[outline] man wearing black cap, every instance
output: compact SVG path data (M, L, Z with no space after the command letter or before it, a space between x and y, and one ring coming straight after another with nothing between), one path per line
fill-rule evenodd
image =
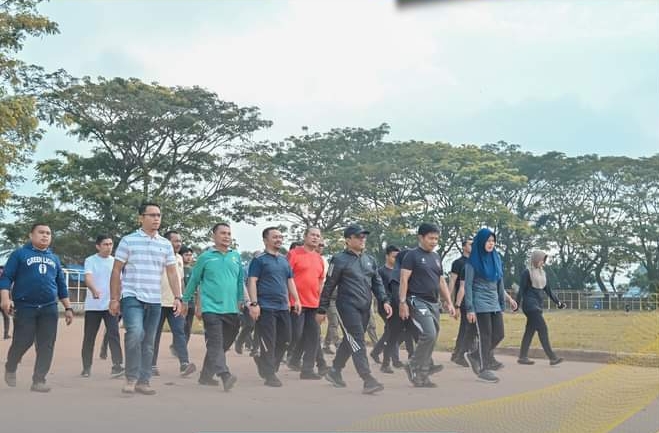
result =
M437 387L428 377L434 372L441 370L441 366L432 366L432 355L439 331L439 313L440 307L438 302L440 292L445 301L450 315L455 317L455 310L450 298L448 287L444 279L440 257L434 250L438 244L439 234L439 229L435 224L423 223L418 228L419 246L406 254L401 264L400 281L400 316L404 321L410 316L419 333L418 345L410 361L406 367L409 379L415 387Z
M364 252L366 239L369 232L358 225L350 225L343 231L347 249L333 257L330 262L326 279L322 292L317 318L319 322L323 321L330 303L330 298L336 287L337 291L336 304L344 337L338 349L331 369L325 378L336 387L346 387L341 372L351 354L357 372L364 381L363 394L371 394L383 390L384 386L371 375L366 352L364 333L370 317L372 291L381 303L388 318L393 312L378 272L375 259Z

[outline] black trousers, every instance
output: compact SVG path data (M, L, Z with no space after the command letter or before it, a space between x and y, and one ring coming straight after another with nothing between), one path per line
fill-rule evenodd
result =
M465 352L475 350L474 345L475 343L474 339L476 334L475 328L470 334L472 339L468 341L468 329L471 327L475 327L475 324L468 323L466 307L462 304L460 307L460 321L458 333L456 338L455 347L452 356L453 359L458 358L463 358Z
M545 353L549 359L555 359L556 357L551 347L548 335L548 330L542 311L533 311L524 313L527 319L525 330L521 344L519 357L524 358L528 357L529 348L535 333L537 331L541 344Z
M3 337L4 339L8 339L10 335L9 331L10 323L10 316L6 314L3 309L2 311L0 308L0 314L1 312L3 318L4 332Z
M494 350L504 337L503 312L489 312L487 313L477 313L475 326L467 329L467 338L469 342L476 338L478 342L473 353L478 356L482 370L486 370L494 359L493 354Z
M193 301L187 305L188 307L187 314L185 320L184 331L186 342L188 344L190 337L192 328L195 317L196 307Z
M338 370L343 369L347 362L348 358L352 357L353 363L360 377L364 380L370 377L371 373L367 357L365 339L365 331L368 325L370 314L370 306L359 309L349 304L343 304L337 303L337 308L339 316L339 323L344 335L333 362L333 367Z
M228 373L229 371L226 360L226 352L232 345L238 333L240 326L240 320L237 314L202 313L205 337L206 351L202 370L200 374L203 379L211 379L216 374Z
M96 338L102 320L105 326L113 365L123 364L123 357L120 340L118 321L117 317L111 315L108 310L102 311L86 311L84 321L84 331L82 348L81 352L83 369L88 371L92 365L93 352Z
M291 327L290 314L289 310L277 310L261 309L260 315L255 325L256 330L260 344L260 354L259 356L264 375L266 378L275 374L291 340Z
M320 339L320 327L315 318L317 312L317 308L303 308L299 315L294 312L290 312L292 327L292 342L289 348L289 352L291 356L290 361L294 364L299 364L301 358L302 362L301 369L304 373L313 371L317 357Z
M255 330L255 322L249 314L249 309L245 306L240 316L240 331L237 337L235 342L236 346L242 348L243 345L247 344L253 349L255 342L256 336L252 337L252 335Z
M11 373L16 372L18 364L27 350L34 344L36 353L36 359L32 379L33 383L44 382L51 366L56 338L58 321L58 311L56 303L42 308L29 308L21 307L14 312L14 331L12 343L9 349L5 366L6 371Z

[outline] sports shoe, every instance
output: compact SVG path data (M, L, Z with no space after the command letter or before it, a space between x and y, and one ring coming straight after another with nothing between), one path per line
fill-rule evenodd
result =
M525 365L534 365L535 363L534 361L529 359L528 357L523 357L525 358L519 358L517 361L518 364Z
M502 369L504 366L504 364L495 359L493 359L487 364L487 368L490 370L495 371Z
M389 365L385 365L383 364L380 369L381 372L383 373L390 374L394 374L394 370Z
M9 387L16 387L16 372L11 372L5 371L4 379L6 383Z
M475 375L479 375L481 369L480 362L476 357L469 352L465 352L464 357L465 361L468 363Z
M414 387L425 388L435 388L438 386L427 377L424 379L415 381L414 386Z
M302 371L300 374L300 379L303 380L318 380L322 379L322 376L318 374L313 371Z
M492 371L488 370L482 370L478 375L478 380L491 383L495 383L499 382L499 379Z
M371 351L370 354L370 356L376 364L381 364L380 355L381 354L374 352L376 351Z
M88 369L83 369L80 375L82 377L86 378L90 377L90 370Z
M452 362L453 362L463 367L469 368L468 367L470 366L468 362L465 360L464 356L457 356L453 359L452 357Z
M34 392L47 393L51 391L51 388L44 382L36 382L31 385L30 390Z
M431 364L429 368L428 374L431 375L441 372L443 369L444 368L442 364Z
M372 377L368 377L364 382L362 393L365 394L371 394L384 390L384 386L380 383L374 378Z
M557 365L563 362L564 359L559 357L555 358L550 360L550 365L553 366Z
M392 366L397 369L400 369L404 367L404 363L403 363L399 360L395 360L393 361L392 362Z
M116 364L112 366L111 373L111 377L114 378L118 378L122 376L124 374L125 370L121 365L122 364Z
M180 370L180 374L182 377L186 377L195 372L196 370L196 365L193 363L185 363L181 365Z
M219 386L219 381L211 377L204 377L200 375L198 382L200 385L209 386Z
M324 365L325 366L318 366L318 373L320 376L324 376L328 373L330 369L328 366Z
M223 390L226 392L230 391L236 383L238 378L230 373L226 373L221 375L222 380L223 384Z
M144 382L146 383L139 383L135 385L135 392L138 393L145 395L152 395L156 394L156 391L152 388L150 386L148 382Z
M160 376L160 374L159 370L157 366L152 366L152 373L151 371L152 376Z
M271 387L282 387L283 384L277 376L273 374L272 376L267 377L264 383L264 385Z
M343 379L340 371L333 368L330 368L329 372L325 375L326 380L330 382L335 387L339 388L343 388L347 386L346 382Z
M261 378L265 379L265 374L263 370L263 367L262 362L260 356L254 356L253 359L257 367L257 371L259 375Z
M413 384L415 383L416 373L412 367L409 362L404 366L404 368L406 373L409 381Z
M135 392L136 385L135 381L128 380L122 388L122 393L130 394L134 394Z

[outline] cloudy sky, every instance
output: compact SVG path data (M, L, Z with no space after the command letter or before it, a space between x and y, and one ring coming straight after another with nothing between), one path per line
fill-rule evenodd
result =
M59 23L61 34L28 41L20 57L49 69L63 68L77 76L134 77L167 85L199 85L217 92L221 98L243 105L257 105L274 126L256 138L276 140L300 132L303 125L320 132L344 126L374 127L384 122L391 124L391 138L483 144L504 140L536 153L557 150L569 155L586 154L644 156L659 153L659 4L656 0L612 1L467 0L435 1L425 5L399 8L394 0L275 0L137 1L55 0L40 7L42 13ZM59 131L49 132L36 154L36 160L50 157L57 148L88 150L89 144L79 144ZM35 189L29 181L19 192Z

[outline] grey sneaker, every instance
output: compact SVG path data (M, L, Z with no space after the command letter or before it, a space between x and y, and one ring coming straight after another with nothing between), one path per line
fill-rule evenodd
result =
M16 387L16 372L11 372L5 371L5 375L4 377L6 384L10 387Z
M488 370L482 370L478 375L478 380L491 383L495 383L499 382L499 379L492 371Z
M559 357L555 358L550 360L550 365L553 366L557 365L563 362L564 359Z
M525 365L531 365L535 364L535 362L527 357L523 357L525 358L519 358L517 361L518 364Z
M31 385L31 386L30 390L34 392L47 393L51 391L51 388L44 382L36 382Z
M114 364L111 370L111 377L113 378L117 378L121 377L124 373L125 371L123 367L119 364L116 364L115 366Z
M224 391L227 392L231 390L233 388L237 381L237 377L231 374L227 374L229 375L222 376L223 388Z
M380 383L374 378L370 377L371 378L367 378L364 382L362 394L371 394L384 390L384 386Z

